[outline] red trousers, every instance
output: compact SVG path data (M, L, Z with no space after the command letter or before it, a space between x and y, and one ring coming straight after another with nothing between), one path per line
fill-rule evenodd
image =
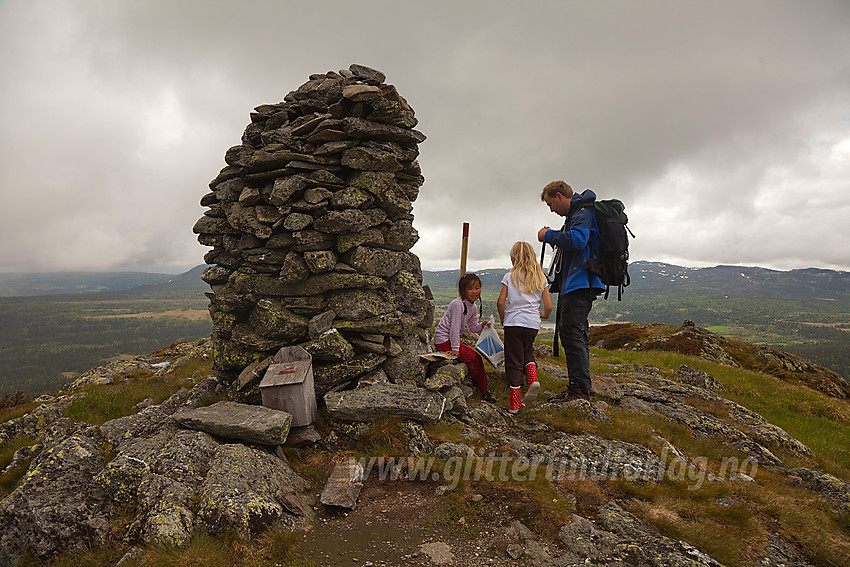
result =
M459 348L458 361L467 364L472 382L479 391L483 394L490 391L487 377L482 358L474 349L461 342ZM440 344L434 344L439 351L447 352L451 350L450 340Z

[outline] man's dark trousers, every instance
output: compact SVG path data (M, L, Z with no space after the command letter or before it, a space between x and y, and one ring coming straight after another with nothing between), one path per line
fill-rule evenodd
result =
M565 354L567 368L571 386L576 383L583 393L589 395L591 391L591 382L588 333L589 329L588 318L596 294L590 289L585 288L570 292L558 298L558 329L560 338Z

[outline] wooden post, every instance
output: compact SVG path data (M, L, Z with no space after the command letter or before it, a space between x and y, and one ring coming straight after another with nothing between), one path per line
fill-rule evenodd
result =
M467 256L468 247L469 227L469 223L464 221L463 225L462 240L461 254L460 265L460 276L464 276L466 272Z

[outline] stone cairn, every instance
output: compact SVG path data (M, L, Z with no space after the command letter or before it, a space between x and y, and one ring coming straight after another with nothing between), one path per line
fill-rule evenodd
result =
M417 161L419 145L426 137L413 128L417 123L413 110L379 70L352 64L349 69L310 76L309 81L285 96L282 103L257 106L239 144L226 152L224 167L200 202L208 209L193 227L200 243L213 248L204 256L209 267L202 277L211 287L209 310L213 321L214 367L220 382L245 382L245 373L253 363L253 378L259 374L258 364L283 346L300 345L312 354L317 397L360 384L424 385L426 369L418 356L430 351L428 330L434 321L434 307L424 293L419 258L409 251L419 237L413 225L412 205L424 181Z

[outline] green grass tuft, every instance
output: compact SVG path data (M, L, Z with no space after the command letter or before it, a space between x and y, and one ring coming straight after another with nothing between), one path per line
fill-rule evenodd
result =
M24 460L20 465L0 476L0 500L13 491L23 478L34 456L31 456ZM33 439L24 437L16 437L11 440L0 447L0 471L5 470L7 466L11 463L14 453L23 447L35 445L37 441Z
M107 421L135 413L135 405L146 399L152 399L154 403L160 403L166 399L182 387L191 387L190 379L204 376L212 372L211 359L201 359L180 366L161 376L157 376L152 372L141 370L134 370L116 378L113 384L87 386L82 390L86 393L86 397L73 402L65 412L65 416L76 422L84 422L99 425Z

